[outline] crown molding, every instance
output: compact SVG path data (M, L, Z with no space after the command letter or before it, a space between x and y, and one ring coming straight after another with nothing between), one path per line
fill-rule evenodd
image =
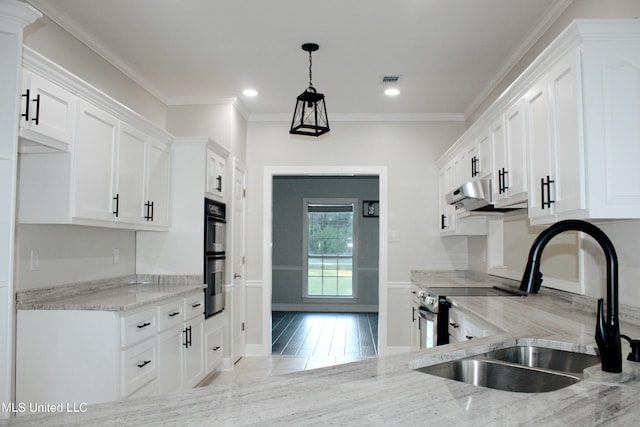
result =
M426 113L424 114L333 114L329 116L330 122L407 122L411 121L420 122L440 122L444 121L465 122L465 115L456 113ZM252 114L248 119L249 122L291 122L292 115L288 113L280 113L278 114Z
M538 24L525 40L513 51L500 69L484 88L469 105L463 115L467 118L471 117L486 99L508 75L511 70L523 59L526 54L545 33L574 0L558 0L547 12L544 18Z
M46 3L40 0L28 0L29 3L54 22L81 42L148 92L166 105L168 96L156 86L152 84L143 76L132 68L129 63L116 53L112 49L96 40L87 33L78 22L67 15L59 12Z

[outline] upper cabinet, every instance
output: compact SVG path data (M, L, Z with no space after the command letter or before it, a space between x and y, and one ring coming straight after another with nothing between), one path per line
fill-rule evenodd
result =
M75 105L76 96L69 91L39 75L23 69L20 126L20 152L58 150L68 151L73 139L74 133Z
M497 207L503 207L525 202L527 198L526 147L524 114L522 102L517 101L493 122L490 129L493 153L493 161L494 167L492 185L492 199Z
M461 156L471 159L471 168L480 148L469 144L471 135L486 135L490 137L493 163L491 173L486 177L492 180L492 200L496 207L527 207L531 224L545 224L568 218L589 219L609 219L640 218L640 168L636 165L640 155L640 130L640 22L636 20L577 20L572 23L525 71L447 152L438 162L440 169Z
M34 139L20 157L19 180L19 221L23 223L44 224L78 224L142 230L167 230L169 219L170 152L171 137L128 109L83 83L77 83L79 88L68 110L74 112L69 124L72 137L64 148L54 150L51 144L38 148L39 139ZM27 73L32 81L40 81L35 70ZM74 80L66 72L58 70L67 82ZM57 68L43 70L50 74L55 73Z
M586 42L576 51L571 52L556 63L525 95L529 121L529 156L530 168L529 218L533 224L542 224L570 218L597 219L640 218L640 168L636 165L640 155L640 144L638 144L640 108L640 36L636 35L635 40Z
M207 157L206 170L206 187L205 187L207 195L223 201L224 199L226 183L226 158L207 147L206 153Z

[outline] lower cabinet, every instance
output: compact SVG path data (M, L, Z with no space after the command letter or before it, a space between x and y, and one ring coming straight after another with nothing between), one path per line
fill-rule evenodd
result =
M449 325L448 327L450 342L459 342L495 335L503 331L498 327L471 313L462 311L454 305L449 311Z
M108 311L76 310L19 310L17 318L16 371L16 402L45 402L94 403L152 395L192 388L218 365L206 361L203 308L203 293L198 291L183 297L174 298L158 306L150 306L124 313ZM209 339L221 347L222 339L220 328L220 336Z

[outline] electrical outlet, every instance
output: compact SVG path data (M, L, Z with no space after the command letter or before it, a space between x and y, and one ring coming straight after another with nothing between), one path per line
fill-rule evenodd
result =
M119 249L113 249L113 263L116 264L119 262Z
M30 253L30 271L38 271L39 269L39 257L36 251L32 249Z

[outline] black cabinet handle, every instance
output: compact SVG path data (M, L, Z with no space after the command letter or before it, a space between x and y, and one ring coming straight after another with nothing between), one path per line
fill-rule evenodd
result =
M189 347L192 346L192 327L190 326L187 328L188 332L188 345Z
M556 181L550 179L550 176L546 176L546 183L544 178L541 178L541 209L545 209L545 206L551 208L551 204L555 203L555 201L551 199L551 189L550 191L551 185L549 185ZM545 186L546 188L546 196L547 201L545 201Z
M218 175L216 179L217 183L217 185L216 189L218 192L222 192L222 176L220 175Z
M142 368L148 364L151 363L151 360L147 360L140 364L138 364L136 365L140 368Z
M213 347L212 350L215 351L219 350L221 347L219 346L215 346L217 347Z
M174 312L167 315L170 317L175 317L175 316L180 314L180 312Z
M202 303L194 303L196 304L192 304L192 308L196 308L202 305L200 304Z
M147 327L151 325L151 323L149 322L147 322L140 325L137 325L137 328L141 329Z
M40 102L40 95L39 93L34 101L36 101L36 111L35 118L31 119L33 120L37 126L39 124L39 120Z
M416 318L415 319L415 314L416 310L415 307L412 307L412 323L415 322Z
M146 212L145 217L144 215L145 220L153 222L154 218L154 202L148 200L145 204Z
M118 192L115 197L113 197L114 202L115 200L115 210L112 212L115 216L117 219L119 212L119 194Z
M506 191L509 187L507 184L507 177L509 172L504 169L506 168L502 168L502 169L498 171L499 178L498 182L499 184L499 194L506 193Z
M478 175L479 173L477 165L479 161L479 159L475 156L473 156L471 160L471 177L474 177Z
M188 348L189 344L188 333L188 329L190 328L185 328L183 331L184 337L183 347Z
M29 112L31 100L30 99L30 90L26 88L26 93L21 96L26 98L25 112L21 114L21 117L24 117L28 122L29 118Z
M446 215L442 214L441 217L441 229L445 229L446 227L445 223Z
M460 326L454 322L450 322L449 324L455 329L456 329Z

